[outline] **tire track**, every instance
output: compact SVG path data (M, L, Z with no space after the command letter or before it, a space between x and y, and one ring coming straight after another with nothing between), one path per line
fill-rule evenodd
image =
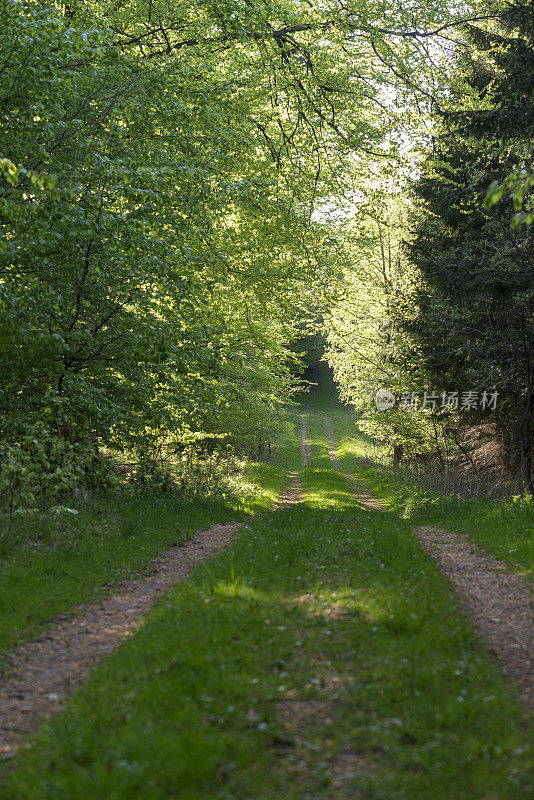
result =
M504 670L516 684L521 702L527 709L534 709L534 600L528 584L522 577L509 574L505 563L480 552L465 536L429 526L415 528L414 533L423 547L435 561L451 583L475 629L485 638ZM365 508L376 511L387 510L381 502L359 487L351 474L341 473L355 483L355 495ZM325 431L327 435L330 459L334 467L339 470L339 460L333 434L332 420L328 415L325 419Z
M156 600L175 583L188 577L193 567L229 546L241 523L231 523L222 525L212 525L209 530L199 531L184 544L166 551L152 562L153 574L124 582L115 594L96 603L80 606L75 617L60 622L33 641L12 650L7 657L9 677L0 681L0 759L9 758L24 738L36 730L41 720L59 712L68 698L104 656L115 650L123 640L133 635Z

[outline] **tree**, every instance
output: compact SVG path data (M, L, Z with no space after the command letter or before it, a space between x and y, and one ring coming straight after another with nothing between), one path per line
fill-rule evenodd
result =
M512 202L491 211L481 207L490 179L499 173L503 178L520 164L530 164L534 126L532 111L532 71L534 67L534 49L532 45L532 7L519 1L508 5L498 28L487 31L472 27L469 34L476 48L475 55L458 61L470 86L476 88L480 101L477 108L453 109L445 115L440 136L434 140L432 153L425 161L420 178L414 184L415 211L412 217L413 237L407 246L408 259L420 277L411 299L418 313L403 326L419 343L422 366L445 389L461 386L481 392L491 387L500 391L500 408L492 418L509 449L520 451L524 484L533 494L532 460L534 321L533 315L534 277L532 262L534 241L529 229L515 230L509 227L515 211ZM473 426L488 422L488 414L474 408L465 417L463 424Z

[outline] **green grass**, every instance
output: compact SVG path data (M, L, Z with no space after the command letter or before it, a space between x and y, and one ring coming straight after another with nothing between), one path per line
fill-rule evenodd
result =
M307 502L256 517L243 528L234 547L201 567L158 602L143 628L102 663L60 716L44 726L31 747L19 755L0 787L1 800L138 800L234 800L358 799L393 800L513 800L529 796L533 778L532 731L497 663L460 611L445 579L411 534L411 522L392 514L362 510L350 493L350 482L328 464L320 410L311 413L312 464L300 473Z
M224 503L185 503L172 496L132 495L122 492L110 498L94 498L80 506L78 516L54 520L35 520L31 533L17 525L0 542L0 608L0 651L35 635L37 631L57 616L94 597L98 590L116 584L134 571L141 570L162 550L182 541L194 531L205 527L216 521L221 522L244 518L244 513Z
M83 500L68 502L78 513L16 521L0 535L0 654L15 645L31 638L59 615L68 613L79 604L95 598L101 590L111 588L132 573L142 570L162 551L183 541L191 534L216 522L242 521L250 514L263 512L272 506L286 482L286 469L283 465L288 442L282 441L277 463L248 464L238 482L235 495L217 500L186 501L171 493L165 494L130 489L108 496L88 496Z
M507 564L510 571L534 580L534 504L523 497L495 499L472 499L459 502L455 496L435 493L400 474L390 474L384 469L371 466L359 466L354 470L358 478L374 495L383 499L392 510L411 520L413 526L429 524L464 534L484 551L501 559Z
M314 424L318 430L326 410L332 419L341 470L355 475L362 485L400 516L410 520L413 526L429 524L464 533L485 551L505 561L512 571L534 579L534 502L518 497L459 500L456 495L423 485L405 471L388 467L378 460L373 463L378 451L369 438L358 430L356 414L336 401L332 382L326 381L314 399L310 410L312 431Z
M478 545L507 562L511 570L534 580L534 505L523 498L511 498L506 500L492 501L472 501L465 508L461 507L451 508L443 519L443 526L465 533Z

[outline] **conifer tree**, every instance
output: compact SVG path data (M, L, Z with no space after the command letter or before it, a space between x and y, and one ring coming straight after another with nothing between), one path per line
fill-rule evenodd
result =
M469 85L476 90L479 102L475 108L457 108L444 114L440 134L433 142L433 150L424 163L421 175L412 188L415 208L412 219L412 237L405 250L420 279L410 298L418 313L399 322L418 341L425 369L443 389L498 390L500 395L498 412L490 418L482 409L472 409L463 421L470 426L495 421L508 449L520 456L524 481L529 493L534 493L532 478L532 431L534 416L534 235L530 229L513 230L509 223L515 211L512 202L487 211L482 204L489 182L495 177L502 179L519 165L530 170L534 137L534 8L523 1L506 5L497 28L487 31L474 26L468 31L474 49L458 58L458 66Z

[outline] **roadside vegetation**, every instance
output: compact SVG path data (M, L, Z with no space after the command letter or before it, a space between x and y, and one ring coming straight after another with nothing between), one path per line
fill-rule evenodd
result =
M30 638L59 615L70 612L79 604L93 599L101 591L109 591L121 581L136 573L150 568L150 561L165 549L182 543L193 532L207 528L213 523L246 520L250 514L260 513L271 507L285 483L285 467L269 462L247 462L238 473L227 476L226 483L212 486L207 494L183 496L171 482L165 491L154 485L125 484L108 495L102 492L77 494L68 498L69 510L56 514L53 509L37 516L15 518L0 538L0 652ZM282 465L287 447L282 441L277 461Z
M534 503L530 497L509 486L499 487L495 478L478 478L453 468L447 473L436 464L417 467L391 465L391 448L375 441L359 429L357 413L339 401L335 384L330 381L327 369L321 368L321 384L312 401L311 420L317 411L316 421L309 424L310 430L317 430L319 437L323 415L327 412L332 420L341 471L356 475L360 484L385 504L387 508L410 522L413 528L417 525L432 525L466 534L478 546L506 562L511 570L534 579ZM327 459L327 452L323 446L323 458Z

